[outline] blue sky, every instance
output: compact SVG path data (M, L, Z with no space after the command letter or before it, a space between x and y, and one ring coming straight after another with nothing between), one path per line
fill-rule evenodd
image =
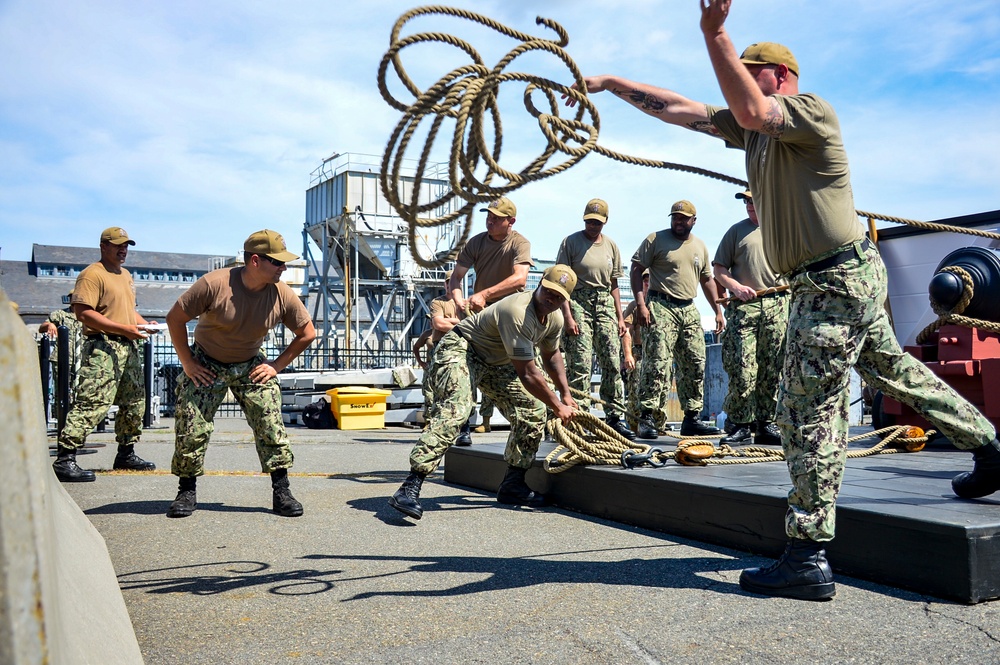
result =
M0 249L0 259L28 260L32 243L93 246L105 226L122 225L144 250L235 254L248 234L264 226L280 230L298 253L310 173L333 151L380 155L400 114L380 99L375 75L396 17L417 4L375 0L362 3L234 1L0 0ZM896 216L927 220L1000 209L1000 126L994 122L1000 102L1000 5L993 0L948 3L926 0L842 0L837 2L734 0L728 27L738 49L754 41L780 41L792 48L801 66L800 88L821 94L838 110L851 163L857 208ZM454 2L522 31L548 37L533 21L538 13L561 23L571 36L567 51L584 74L612 73L671 88L701 102L722 103L698 27L698 0L557 2ZM517 228L532 241L535 257L552 259L562 237L579 229L582 207L591 196L605 198L612 209L607 231L628 257L646 234L664 226L668 205L681 197L693 201L700 211L695 231L713 250L727 227L744 216L733 186L698 176L625 165L592 154L567 172L526 186L510 195L519 207ZM605 92L594 97L601 119L600 144L631 155L685 163L744 178L741 154L705 137L651 120ZM537 125L517 103L523 86L503 93L504 165L516 171L539 152L541 140ZM515 44L459 19L432 17L413 22L404 32L437 31L464 36L493 64ZM424 86L461 63L451 51L404 51L405 64ZM514 69L569 82L569 71L553 57L520 60ZM431 158L447 161L449 143L439 138Z

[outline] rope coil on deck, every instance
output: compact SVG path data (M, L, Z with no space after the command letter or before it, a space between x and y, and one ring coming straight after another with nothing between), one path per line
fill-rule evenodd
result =
M671 460L686 466L727 465L786 461L784 453L781 449L759 446L743 446L736 448L723 443L717 447L713 442L716 437L684 437L670 433L666 435L680 440L673 451L641 442L625 439L592 413L579 411L567 427L558 419L552 419L547 424L558 445L545 458L543 467L549 474L561 473L577 465L602 465L629 468L646 465L659 467ZM849 438L848 443L884 436L879 442L864 450L848 450L845 457L853 459L879 455L921 451L934 431L923 432L920 428L905 426L892 426Z

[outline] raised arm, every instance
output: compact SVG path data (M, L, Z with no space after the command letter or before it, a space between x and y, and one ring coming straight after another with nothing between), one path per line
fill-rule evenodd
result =
M688 99L673 91L611 75L602 75L584 78L589 93L608 91L645 113L662 121L714 136L718 135L709 119L705 104ZM572 97L566 97L567 106L574 106L576 102Z
M724 26L731 4L731 0L699 0L702 12L701 27L710 59L726 103L738 124L743 128L777 137L784 131L784 117L778 102L768 95L778 91L793 94L797 92L797 77L784 65L777 65L769 72L758 66L751 70L741 62L736 50Z

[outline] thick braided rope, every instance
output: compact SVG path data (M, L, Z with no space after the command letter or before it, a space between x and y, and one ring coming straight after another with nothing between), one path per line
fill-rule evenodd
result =
M539 17L535 23L555 32L558 40L539 38L513 29L475 12L441 6L426 6L402 14L392 29L389 50L384 54L378 70L378 86L384 100L403 114L387 143L380 170L380 184L384 196L408 225L410 250L416 262L425 267L438 267L456 258L470 235L475 208L530 183L565 171L593 151L626 163L685 171L745 187L746 181L693 166L628 156L597 146L599 115L587 96L581 71L563 49L568 43L568 34L557 22ZM527 112L536 119L547 143L543 153L516 172L501 165L502 123L496 98L501 84L509 82L525 82L524 102ZM400 38L403 26L417 16L440 14L473 21L520 42L494 66L487 66L471 44L455 36L437 32L420 33ZM450 72L426 90L421 90L406 73L400 54L405 48L427 42L446 44L464 52L472 62ZM417 202L433 144L446 119L454 122L448 171L449 191L427 203ZM568 70L574 87L531 74L505 71L515 59L531 51L546 52L556 57ZM416 246L416 228L447 226L465 215L464 231L455 246L430 258L422 256ZM424 119L430 119L426 142L419 152L412 188L404 184L400 171L413 138ZM409 105L398 99L390 91L386 81L390 66L405 89L415 98ZM561 117L559 97L571 97L579 103L571 119ZM459 206L450 213L434 217L426 214L456 201ZM546 111L539 110L534 102L536 92L546 99ZM487 115L493 126L494 139L491 145L486 139ZM547 167L548 160L560 152L564 160Z
M618 434L597 417L585 412L578 412L569 427L564 427L557 418L549 423L558 444L546 457L543 466L548 473L559 473L578 465L622 466L622 454L630 451L644 456L654 450L654 446L639 442L631 442ZM879 442L866 449L847 451L846 458L853 459L879 455L919 451L934 432L930 430L921 436L905 436L911 428L904 426L893 426L849 438L848 443L860 441L886 434ZM744 446L737 448L724 444L717 448L713 446L712 457L699 461L700 465L727 465L785 461L786 457L781 449L758 446ZM687 448L706 445L708 437L695 438L684 437L678 443L675 450L655 452L653 456L659 466L677 457L677 453Z

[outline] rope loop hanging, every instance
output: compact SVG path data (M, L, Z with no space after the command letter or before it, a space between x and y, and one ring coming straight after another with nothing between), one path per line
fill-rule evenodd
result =
M413 259L424 268L436 268L456 259L470 235L476 206L506 195L527 184L568 170L592 151L626 163L686 171L745 187L746 181L696 167L623 155L597 145L600 123L598 112L588 97L582 73L564 49L570 38L563 27L551 19L538 17L535 23L553 31L559 39L544 39L515 30L475 12L443 6L426 6L406 12L394 23L388 48L378 68L378 87L387 104L404 113L387 142L380 169L380 187L385 198L408 226L408 242ZM501 164L503 130L498 101L500 86L505 83L524 83L523 101L526 111L536 120L546 144L541 154L516 171ZM471 43L450 34L429 32L400 37L403 27L415 17L438 14L470 20L520 42L493 66L488 66ZM429 42L448 45L464 53L472 62L452 70L424 91L406 73L401 53L408 47ZM453 121L448 167L449 190L427 202L419 203L421 188L437 135L442 131L445 120ZM554 55L569 72L570 85L527 73L506 70L518 58L533 51ZM416 229L447 226L464 216L465 220L461 236L454 246L426 258L418 248ZM405 182L401 171L415 134L425 120L429 120L426 142L419 152L412 183ZM386 80L391 69L413 100L407 104L393 95ZM577 101L572 117L564 118L560 114L562 96ZM433 217L434 211L456 203L451 212ZM493 141L487 141L487 127L492 123ZM546 100L542 109L534 103L538 96ZM549 161L558 154L560 160L549 166Z

